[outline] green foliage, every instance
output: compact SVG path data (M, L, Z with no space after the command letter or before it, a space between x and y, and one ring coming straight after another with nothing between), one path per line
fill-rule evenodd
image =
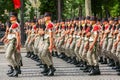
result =
M92 0L92 12L95 13L93 14L101 17L105 17L114 16L112 17L120 15L120 1L118 0Z
M0 0L0 19L3 23L4 22L8 19L8 14L3 14L5 13L5 9L6 10L9 12L13 10L14 10L14 6L13 5L12 0Z
M84 8L85 10L84 5L84 0L64 0L64 4L63 13L63 17L66 18L72 18L78 16L79 16L79 11L80 13L79 9L80 11L80 7L82 7L82 11L81 14L84 14Z
M93 15L103 18L102 17L116 16L119 16L120 14L120 1L118 0L91 0L92 10ZM78 16L85 16L85 0L61 0L62 4L61 3L62 18L72 18ZM53 19L57 19L57 8L58 0L40 0L40 4L41 2L39 9L40 14L42 15L46 12L52 12L53 16ZM1 19L4 23L7 20L9 15L7 14L5 14L5 10L7 10L9 12L13 10L14 10L14 6L12 0L0 0L0 21ZM29 5L29 7L25 8L27 7L25 7L24 12L25 12L24 15L26 19L33 19L33 18L35 14L35 8L33 8L30 2L28 1L30 0L24 0L25 5L23 6ZM20 10L16 10L17 12Z
M53 17L53 19L57 19L57 0L40 0L41 3L40 8L39 10L42 15L46 12L51 12Z

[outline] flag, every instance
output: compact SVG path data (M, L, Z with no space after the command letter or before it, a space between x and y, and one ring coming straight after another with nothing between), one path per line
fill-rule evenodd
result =
M19 9L21 6L21 1L19 0L13 0L14 6L15 9Z

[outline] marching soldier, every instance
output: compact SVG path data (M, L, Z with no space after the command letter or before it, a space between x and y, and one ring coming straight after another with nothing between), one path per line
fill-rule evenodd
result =
M88 63L90 66L90 74L88 75L100 75L100 73L98 61L98 55L97 57L98 54L97 49L99 44L98 43L98 36L99 38L98 34L99 36L98 30L99 32L99 27L95 24L96 20L95 17L91 17L92 30L90 32L89 47L89 48L87 52L87 57Z
M119 42L119 30L120 26L118 22L118 18L115 18L114 22L115 20L114 25L115 27L116 25L116 28L113 34L113 43L111 51L111 53L115 62L115 67L112 67L112 69L114 69L118 71L119 71L120 67L119 68L120 65L119 54L118 55L119 51L119 47L118 49L119 45L118 46ZM117 54L116 55L116 53L117 53ZM118 72L118 74L119 74L119 73Z
M31 23L32 30L31 28L30 32L30 36L28 38L28 43L27 47L28 47L30 53L31 59L34 59L35 55L34 52L34 39L37 29L36 24L36 20L32 20Z
M76 55L77 59L79 62L80 63L76 65L76 67L80 67L82 60L79 54L79 50L82 43L82 31L83 27L81 25L81 20L80 22L81 18L79 18L78 28L78 32L76 38L77 38L75 47L74 51Z
M115 43L114 42L114 47L117 48L116 51L116 53L115 53L119 61L120 61L120 32L117 37L117 39ZM118 69L117 72L118 70L118 75L120 75L120 68L118 68ZM120 65L120 62L119 63ZM118 67L119 67L119 66L118 65Z
M46 27L44 37L44 44L43 49L41 54L41 58L44 62L48 70L48 71L42 74L45 76L53 76L55 71L57 70L53 67L52 54L52 53L54 46L54 38L53 40L54 37L53 32L53 28L54 26L52 22L51 21L51 13L47 12L46 12L44 16L45 21L46 25Z
M81 61L80 68L81 70L85 70L87 66L87 63L84 55L85 55L87 51L88 41L88 37L86 35L89 31L89 25L88 27L86 22L85 24L85 18L83 16L81 23L82 21L81 27L82 25L82 34L80 39L81 41L80 40L81 44L79 51L79 54L81 58L82 62Z
M25 46L27 53L26 57L29 58L31 57L31 54L28 44L30 40L31 30L31 26L29 21L28 26L28 30L27 28L25 32L27 36L27 37L26 41L24 46Z
M9 77L18 77L18 74L21 73L19 68L20 66L18 61L20 61L20 56L17 55L21 55L20 54L21 40L20 31L21 33L19 23L17 21L17 13L16 12L12 12L10 13L10 17L11 27L9 29L7 37L8 43L7 44L6 51L5 55L6 53L6 57L10 65L12 70L10 71L12 72L7 73ZM19 60L16 60L17 57Z
M107 18L103 18L102 22L103 20L103 23L104 27L103 25L104 29L104 31L103 36L100 42L100 46L102 47L101 52L102 56L103 54L105 58L104 59L102 63L100 64L107 64L107 58L108 56L106 52L108 40L107 36L108 38L108 33L110 32L106 31L109 29L109 25L108 20Z

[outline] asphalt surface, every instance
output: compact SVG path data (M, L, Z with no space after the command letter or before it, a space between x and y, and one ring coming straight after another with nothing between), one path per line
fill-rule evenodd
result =
M23 64L24 64L21 70L22 70L22 74L20 74L18 78L11 78L6 75L6 73L8 69L8 63L5 57L5 56L4 52L5 53L3 48L0 47L0 54L1 52L0 57L0 80L120 80L120 77L116 75L118 74L117 73L116 71L111 69L111 67L109 67L106 65L102 65L100 64L101 75L97 76L90 76L86 73L84 73L78 68L80 67L75 67L75 65L69 64L62 60L58 58L54 57L53 56L54 65L56 69L55 76L51 77L48 77L44 76L40 73L42 70L43 69L39 68L40 67L35 65L38 63L30 59L25 57L26 54L25 51L24 47L22 51L21 55L22 53Z

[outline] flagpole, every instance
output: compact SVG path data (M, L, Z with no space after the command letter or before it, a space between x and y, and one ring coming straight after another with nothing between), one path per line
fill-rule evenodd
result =
M21 14L20 13L21 17L21 41L22 45L24 45L25 39L24 24L24 0L21 0L21 8L20 12Z

